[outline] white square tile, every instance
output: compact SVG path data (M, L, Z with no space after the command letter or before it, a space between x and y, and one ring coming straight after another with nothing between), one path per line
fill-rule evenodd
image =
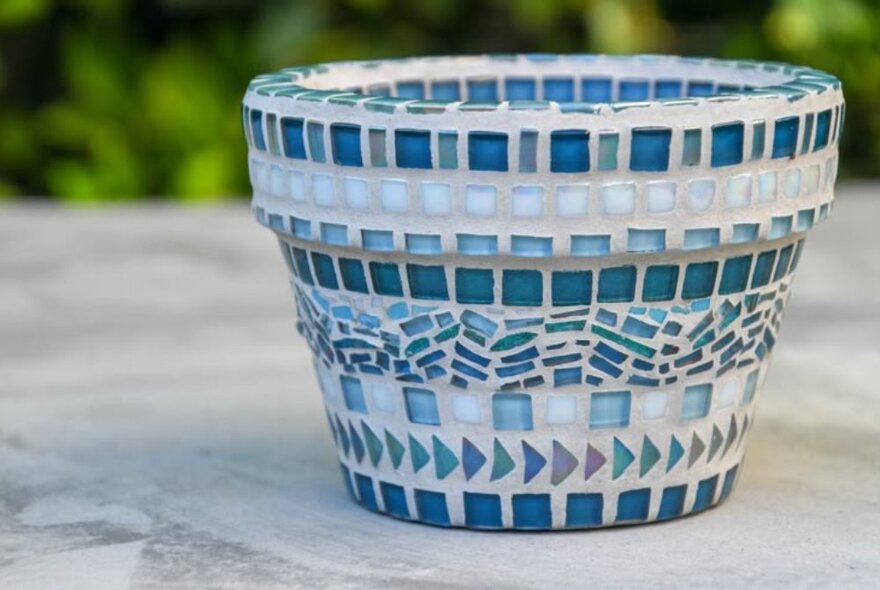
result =
M720 384L718 391L717 402L719 408L724 408L732 406L736 399L739 389L739 385L736 379L731 379Z
M287 187L285 181L285 176L284 172L280 166L272 165L270 171L270 191L272 195L282 197L287 196Z
M577 420L577 398L572 395L561 396L553 395L548 395L546 405L546 415L545 419L547 424L551 425L572 424Z
M473 424L480 423L482 419L479 399L476 395L456 394L452 396L452 405L454 418L457 422Z
M776 171L769 171L760 174L758 178L758 198L759 202L768 202L773 200L776 198L777 186L777 175Z
M807 169L805 177L805 190L807 194L814 194L818 189L819 184L820 168L818 164L813 164Z
M655 419L663 417L666 413L668 401L668 393L664 391L652 391L642 395L641 399L642 415L642 419Z
M289 170L288 173L289 195L292 200L299 202L305 201L305 182L304 175L302 172L295 170Z
M521 185L513 187L511 212L514 217L538 217L543 215L543 187L531 185Z
M475 217L491 217L496 214L497 189L494 185L472 184L468 184L466 188L465 201L465 211L468 216Z
M726 188L725 203L728 208L742 208L748 206L751 200L751 186L752 174L744 174L728 178Z
M382 211L392 213L399 213L406 212L408 208L407 189L407 184L405 180L388 179L380 181L380 190Z
M616 183L604 185L601 190L602 211L605 215L614 216L628 215L634 213L635 203L635 185L632 183Z
M346 204L352 209L361 210L365 210L369 209L369 198L368 185L365 179L346 177L344 180L344 191Z
M263 178L266 172L267 163L255 158L251 158L249 161L249 172L250 180L253 186L262 191L264 181Z
M647 212L654 214L666 213L673 210L675 206L676 196L676 183L662 181L660 182L650 182L646 184L646 194Z
M690 181L688 187L688 206L690 210L697 211L705 211L711 206L714 199L715 187L715 181L711 179L701 179Z
M582 217L588 215L589 190L589 186L585 184L576 184L572 185L558 185L556 188L556 212L559 217Z
M323 371L319 371L318 373L320 389L327 400L334 400L338 396L336 385L338 382L329 372Z
M312 193L315 204L324 207L331 207L335 205L334 183L332 176L325 174L312 174Z
M396 406L394 398L394 393L392 388L389 384L381 383L374 383L371 387L371 393L374 404L377 410L388 413L394 413L396 410Z
M800 194L801 182L801 170L797 168L786 171L784 182L784 193L787 198L796 198Z
M423 212L427 215L436 216L448 216L451 212L451 187L448 183L428 182L421 183L421 196Z

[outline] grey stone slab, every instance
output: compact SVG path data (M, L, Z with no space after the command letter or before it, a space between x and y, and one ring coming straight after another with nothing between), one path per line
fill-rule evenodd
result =
M294 333L292 300L276 244L242 206L204 207L147 206L86 210L11 205L0 209L0 588L64 588L501 587L765 587L822 586L875 587L880 570L880 257L876 227L880 214L876 184L842 186L832 221L817 228L808 241L760 407L740 485L726 505L702 515L657 525L586 532L527 534L445 530L400 522L363 511L346 498L304 343Z

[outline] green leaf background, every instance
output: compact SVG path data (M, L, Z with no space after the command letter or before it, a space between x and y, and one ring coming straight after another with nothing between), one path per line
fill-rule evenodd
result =
M842 79L848 103L841 169L844 177L880 176L880 17L880 1L865 0L401 0L1 0L0 5L0 198L49 197L74 204L145 199L200 201L240 198L248 192L244 142L240 131L239 102L248 80L255 74L284 66L342 59L493 52L665 52L690 55L771 59L809 65L835 73Z

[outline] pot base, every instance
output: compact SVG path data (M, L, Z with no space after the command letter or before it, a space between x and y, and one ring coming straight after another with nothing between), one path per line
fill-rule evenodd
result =
M728 498L736 484L741 464L691 484L673 485L660 489L657 499L651 487L612 493L568 493L561 499L550 493L490 494L463 492L456 494L417 489L408 489L352 471L341 463L344 483L351 499L367 510L405 521L433 526L485 530L547 531L591 529L654 523L697 514L719 505Z

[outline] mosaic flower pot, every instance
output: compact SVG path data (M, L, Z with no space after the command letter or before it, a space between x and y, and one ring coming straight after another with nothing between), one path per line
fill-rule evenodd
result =
M299 329L311 348L346 486L356 501L372 511L435 525L496 529L588 528L662 520L701 511L726 499L736 482L760 387L809 228L829 215L844 109L840 83L821 71L781 64L652 56L528 55L357 62L294 68L255 78L245 96L243 114L257 219L277 235L295 293Z

